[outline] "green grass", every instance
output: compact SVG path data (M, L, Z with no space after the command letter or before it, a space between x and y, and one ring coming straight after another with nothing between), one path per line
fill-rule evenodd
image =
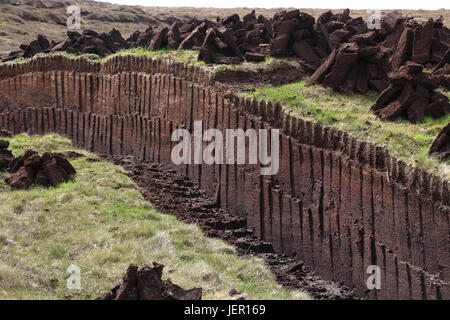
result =
M34 186L29 190L11 190L4 182L5 173L0 173L0 299L62 299L66 296L76 299L92 299L111 289L121 278L130 263L142 264L157 261L165 265L164 279L169 277L184 288L203 287L205 299L227 299L229 290L233 288L243 293L249 299L307 299L307 295L301 292L281 288L261 259L250 256L238 257L233 247L220 240L205 237L197 226L179 222L174 216L158 212L144 199L121 167L101 161L88 152L74 149L69 140L53 134L42 137L31 137L20 135L9 139L13 153L17 155L29 148L44 151L64 152L68 154L79 153L71 162L78 172L73 180L50 189ZM70 290L66 288L67 268L73 263L81 268L81 290Z
M260 72L270 72L275 70L281 67L286 65L298 68L300 67L299 63L293 59L285 58L275 58L269 55L266 55L265 60L257 63L245 61L239 64L221 65L211 65L212 71L217 72L221 72L229 70L232 71Z
M178 62L182 62L197 66L202 66L206 64L202 61L198 61L198 51L194 50L174 50L170 47L166 47L160 50L151 51L145 48L139 47L119 51L115 53L102 58L96 54L81 54L69 53L65 51L60 51L52 53L40 53L31 58L26 58L20 57L14 60L3 63L0 61L0 65L6 64L25 63L30 61L35 58L50 56L64 56L71 59L85 58L95 62L105 62L116 56L134 56L154 58L166 58L174 60Z
M390 121L380 121L370 110L376 99L377 93L371 91L368 95L339 93L327 88L317 85L306 87L304 81L274 87L259 88L252 92L244 92L242 95L262 100L277 102L284 106L285 110L295 116L317 122L321 124L338 128L347 132L354 136L387 148L394 155L404 160L410 164L440 175L446 178L450 178L450 161L442 161L428 156L428 151L432 143L442 129L450 120L450 113L439 119L426 117L422 123L414 124L404 120ZM448 97L450 92L444 92Z
M168 46L159 50L151 51L142 47L133 48L121 50L105 57L100 57L95 54L79 54L69 53L65 51L60 51L52 53L40 53L32 58L22 58L22 57L4 63L0 62L0 65L6 64L23 63L28 62L34 58L49 56L64 56L71 59L86 58L92 61L101 62L105 62L117 56L133 56L153 58L165 58L195 66L204 66L213 72L232 71L263 72L270 72L280 67L288 65L299 68L299 64L295 60L286 58L275 58L268 55L266 56L264 61L257 63L244 61L243 63L234 65L223 65L211 64L207 65L204 61L198 61L199 51L195 50L175 50Z
M167 53L172 51L174 50L170 47L166 47L160 50L152 51L142 47L137 47L139 48L134 48L121 50L115 53L105 57L100 60L105 61L109 60L114 57L119 56L125 56L129 55L136 56L153 57L157 57L165 53Z
M198 61L198 56L199 52L195 50L175 50L168 46L162 49L153 51L141 47L128 49L119 51L113 54L103 58L99 61L106 61L116 56L129 56L129 55L142 57L159 58L167 58L175 60L175 61L187 63L193 65L204 65L205 63L201 61Z
M89 59L94 61L99 60L101 59L99 55L90 53L86 53L80 54L70 53L66 51L56 51L58 52L48 53L40 53L34 56L38 58L40 57L53 56L64 56L71 59L84 58Z

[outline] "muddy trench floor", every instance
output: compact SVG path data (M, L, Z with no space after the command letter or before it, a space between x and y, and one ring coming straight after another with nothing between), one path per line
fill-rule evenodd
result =
M278 283L287 288L298 289L305 291L313 298L317 300L346 300L355 299L352 290L340 283L324 280L318 276L304 263L286 255L274 253L272 245L254 236L252 232L248 230L245 218L232 215L226 210L218 207L217 203L188 178L178 173L173 169L163 164L140 161L128 157L102 156L106 160L122 166L137 185L144 198L159 210L166 213L174 214L180 221L197 224L207 236L219 238L236 247L237 253L242 256L253 255L263 258L275 276Z

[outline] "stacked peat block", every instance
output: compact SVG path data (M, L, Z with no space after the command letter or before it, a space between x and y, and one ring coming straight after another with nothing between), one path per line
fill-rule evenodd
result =
M381 91L385 89L388 83L388 74L391 70L390 57L393 52L392 48L396 43L402 32L401 26L405 19L398 13L394 12L387 15L382 21L380 29L369 30L365 21L361 18L351 19L347 10L340 14L334 15L330 12L326 12L319 17L316 28L332 51L323 63L307 81L307 85L319 83L337 90L365 93L370 89Z
M152 267L145 265L140 269L137 265L131 264L128 268L121 282L110 291L101 296L96 300L201 300L202 296L202 288L196 288L189 290L185 290L179 286L172 283L170 279L166 280L162 280L162 276L164 265L154 262Z
M141 31L137 30L130 35L130 37L126 40L130 47L138 47L147 48L150 44L151 41L153 37L154 31L152 27L151 26L146 29L147 30Z
M441 68L434 71L433 74L438 84L447 89L448 90L450 90L450 64L447 63L444 67Z
M389 14L384 17L380 29L369 30L361 18L351 19L343 13L338 18L330 13L324 13L318 20L316 24L316 30L320 31L333 51L308 81L308 85L318 82L333 89L365 93L371 88L380 91L386 88L388 81L388 73L392 70L397 70L409 60L421 64L444 63L448 57L447 51L450 46L449 29L444 26L441 18L420 23L395 12ZM435 73L445 85L447 69L443 69L440 73ZM338 20L344 20L348 19L345 23Z
M136 31L126 40L129 47L133 48L138 47L146 48L153 51L162 49L163 48L169 46L175 49L177 49L182 40L180 32L180 21L175 21L170 28L163 26L156 26L147 28L144 32Z
M438 64L443 60L447 51L450 46L450 30L443 25L443 19L441 18L434 20L431 17L428 21L420 23L411 19L403 20L396 26L396 30L391 37L393 51L392 49L391 63L394 70L400 68L407 61L411 61L422 64Z
M254 12L244 16L242 22L236 14L221 20L218 24L208 29L205 36L200 57L207 62L224 63L234 63L241 62L244 58L249 61L262 61L267 54L277 57L295 57L300 59L309 70L314 71L321 65L322 59L327 58L334 48L353 36L364 33L368 30L362 18L352 19L349 14L349 9L339 14L334 14L330 11L321 15L316 23L315 19L310 15L297 10L277 12L271 20L261 16L256 17Z
M353 38L358 39L364 42L364 36L361 38L356 38L357 35L362 35L368 32L366 22L361 18L351 18L350 12L347 8L342 13L334 14L330 11L323 13L316 21L313 17L298 10L277 13L272 20L274 37L271 43L271 48L270 53L275 56L296 56L302 59L307 67L313 71L317 69L321 63L321 60L327 58L333 50L337 48L342 44L349 41Z
M450 47L449 47L440 61L433 72L433 75L436 79L439 84L444 87L448 90L450 90Z
M208 29L208 30L201 48L200 50L199 59L207 63L230 64L236 64L241 63L244 59L244 57L233 38L232 34L224 27L220 27L216 28L212 28Z
M50 52L65 51L76 54L80 53L85 54L96 54L103 57L128 47L127 42L122 37L121 33L118 30L114 29L108 33L102 33L100 34L92 30L85 30L81 33L74 31L68 31L67 33L68 39L54 46L50 50Z
M21 47L24 52L21 56L30 57L41 52L67 51L71 53L93 53L104 56L125 48L142 47L152 50L158 50L169 45L174 49L196 49L201 51L200 58L207 62L222 63L237 63L245 60L258 62L264 60L266 54L277 56L295 56L303 60L311 70L315 70L320 64L322 59L328 56L331 50L328 37L321 28L316 32L315 19L311 16L298 10L288 11L282 11L276 14L269 20L261 15L257 17L254 11L240 18L237 14L221 19L215 22L193 18L183 21L176 19L170 27L162 25L149 27L144 32L136 31L125 41L117 30L106 33L99 34L91 30L85 30L82 34L75 31L69 31L67 40L60 43L50 43L46 38L41 36L30 44ZM322 21L335 32L337 22L349 20L347 10L343 14L324 16ZM12 59L20 54L13 51L4 61Z
M371 108L379 118L383 120L392 120L398 117L404 118L414 122L420 122L426 114L438 119L448 111L449 107L448 98L444 95L434 90L438 84L436 80L431 74L423 72L423 65L409 61L404 65L390 75L389 81L389 85L379 96L376 102Z
M11 52L8 56L2 59L3 62L12 60L14 58L21 56L25 58L30 58L40 53L47 53L61 51L65 51L76 54L83 53L89 53L96 54L103 57L113 53L121 49L128 47L128 43L123 39L119 31L114 29L108 33L102 33L100 34L92 30L85 30L81 33L74 31L68 31L66 40L59 43L52 41L50 42L44 35L38 35L37 39L32 41L30 44L22 44L20 47L22 51Z
M388 58L387 50L374 44L373 39L375 32L372 31L361 35L356 35L352 37L353 42L345 43L334 49L325 61L313 74L308 80L306 84L310 85L317 82L327 87L330 87L336 90L351 92L367 93L369 89L374 89L380 91L386 88L388 81L388 74L391 69Z
M316 53L312 46L316 46L314 26L315 21L313 17L298 10L288 12L284 11L275 14L273 18L268 19L261 15L257 17L254 11L244 16L241 21L239 15L235 14L220 20L215 23L204 21L195 27L186 38L181 31L186 30L185 25L180 28L181 42L178 49L200 49L199 59L209 63L230 64L239 63L245 60L256 62L263 61L268 54L275 56L296 56L302 59L310 69L315 70L320 64L320 57L326 57L329 53L325 50L319 50L320 54Z
M45 186L51 186L55 187L59 184L68 180L76 171L68 161L60 155L47 152L40 156L35 150L28 150L21 156L10 159L8 169L9 175L4 179L11 187L21 189L27 189L35 182L40 185Z
M46 37L42 35L38 35L37 39L32 41L28 45L22 44L19 49L23 50L23 52L22 56L25 58L29 58L39 53L48 53L53 45L55 45L55 43L51 43Z
M430 61L434 64L441 64L443 60L447 60L447 63L450 63L448 53L449 48L450 50L450 29L443 25L443 18L439 17L434 21L433 28L433 37L431 46L430 51Z
M432 145L429 151L429 155L442 159L449 159L450 157L450 123L448 123L446 127L442 130Z
M179 45L175 48L180 50L187 49L199 49L203 43L208 29L214 25L216 25L213 22L205 20L203 21L196 19L191 19L189 22L178 28L179 34L180 34Z
M11 151L9 149L8 151L9 143L9 142L4 140L0 140L0 171L2 171L8 168L11 162L14 158L14 157Z
M231 64L239 63L245 60L255 62L259 62L265 60L265 55L269 53L269 44L272 33L271 23L263 16L256 17L254 11L244 16L241 22L239 15L235 14L220 20L219 22L207 29L200 51L199 59L208 63Z
M137 30L125 41L117 30L112 30L109 34L86 30L81 34L75 31L69 31L67 40L58 44L49 42L44 36L40 36L29 44L21 46L24 57L30 57L38 53L66 50L75 53L95 53L102 56L130 47L143 47L152 50L158 50L168 45L174 49L199 49L203 47L206 52L205 56L223 55L242 59L241 54L250 60L261 61L263 53L275 56L296 56L302 59L313 71L320 65L321 59L325 59L333 49L346 42L351 42L353 36L364 34L369 31L365 21L361 17L351 18L349 9L334 15L330 10L324 13L316 20L310 15L297 10L277 12L270 20L261 15L257 17L254 11L241 18L235 14L215 22L193 18L188 20L172 19L173 23L170 27L163 25L156 25L141 32ZM420 24L395 12L385 16L380 28L372 40L396 53L396 64L410 60L420 63L430 60L437 63L441 60L447 48L449 35L448 29L443 24L441 18ZM6 59L18 56L18 51L11 53ZM217 37L210 36L205 43L207 35L214 33ZM210 32L211 27L214 32Z
M283 11L275 14L272 20L272 30L273 38L270 44L270 54L274 56L296 56L303 60L306 66L311 70L315 70L321 63L321 59L329 55L329 48L326 42L321 38L319 33L314 29L315 19L311 16L298 10L294 10L289 12Z

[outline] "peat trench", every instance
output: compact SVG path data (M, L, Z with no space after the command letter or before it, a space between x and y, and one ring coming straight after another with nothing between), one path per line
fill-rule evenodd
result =
M161 209L200 224L207 234L221 236L242 248L242 253L260 252L265 253L282 252L301 261L325 279L343 283L354 291L350 296L378 299L446 299L449 293L448 286L449 268L448 231L450 199L450 185L442 178L407 164L391 155L385 148L357 139L346 132L294 117L283 112L281 105L239 97L214 81L210 72L169 60L147 59L129 56L117 57L102 64L83 60L77 61L59 57L39 58L28 63L0 67L0 127L13 133L44 134L55 132L71 139L76 146L98 154L132 156L137 159L165 164L180 173L166 178L166 170L158 169L164 183L150 188L152 175L129 164L130 170L138 172L135 180L144 179L139 185L147 194L147 198ZM280 144L282 154L279 173L272 179L261 179L255 166L230 166L223 175L220 167L192 166L173 168L171 164L172 134L174 128L192 128L195 121L202 121L203 128L281 128ZM385 285L381 290L367 292L366 267L381 264L380 272ZM287 274L300 267L290 260L277 268ZM439 151L446 141L444 133L436 144ZM194 184L204 191L203 196L195 195ZM181 193L181 199L185 205L175 202L176 193ZM306 285L297 280L298 286L306 290ZM272 243L263 245L258 239ZM254 231L254 239L247 230ZM227 208L226 213L216 208ZM244 218L246 222L230 216ZM183 180L187 175L192 181Z
M239 255L245 255L252 254L263 259L276 277L277 282L285 287L293 289L301 289L317 300L346 300L355 299L353 291L341 283L323 280L301 261L297 261L292 257L282 254L275 254L271 243L265 242L253 235L251 231L247 230L247 223L245 218L232 215L224 209L218 207L217 203L188 178L166 165L152 162L138 160L132 157L112 156L103 156L104 159L118 165L122 166L137 185L144 198L160 211L173 214L181 221L188 223L194 223L200 227L206 236L219 238L235 246Z

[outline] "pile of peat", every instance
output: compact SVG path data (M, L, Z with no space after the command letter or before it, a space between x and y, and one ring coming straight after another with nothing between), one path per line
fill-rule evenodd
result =
M408 61L405 65L401 67L390 75L388 88L381 93L372 109L377 116L383 120L392 120L398 117L402 117L407 119L412 122L421 122L426 114L427 115L437 118L441 117L450 110L448 99L444 94L434 91L438 86L437 80L428 73L423 73L423 65Z
M0 140L0 171L2 171L8 168L11 162L14 158L14 157L11 151L9 149L8 151L9 144L10 145L8 141L2 140Z
M11 151L7 149L9 146L9 141L0 140L0 170L6 170L10 173L4 178L7 184L16 189L28 189L34 183L47 187L51 186L55 187L61 183L69 180L77 172L70 163L61 155L53 153L47 152L40 156L37 151L31 150L27 150L22 156L14 157Z
M202 300L202 288L197 288L186 290L177 285L172 283L170 279L162 280L162 277L164 265L154 262L153 263L153 267L146 265L139 269L138 265L131 264L128 268L120 283L96 300Z
M317 20L312 16L297 9L290 11L280 11L271 18L256 15L254 11L241 18L236 14L214 21L195 19L177 20L169 27L162 25L149 26L145 31L135 31L128 39L124 39L118 30L114 29L108 33L98 33L92 30L85 30L81 33L74 31L67 31L68 40L58 43L49 40L42 34L30 43L21 45L21 51L12 52L1 60L10 61L20 56L28 58L42 52L66 51L70 53L92 53L103 57L123 49L141 47L151 50L157 50L169 46L174 49L195 49L200 51L199 59L209 63L230 64L239 63L245 60L258 62L265 60L265 55L293 57L301 60L308 69L315 72L323 63L336 80L324 82L334 88L344 87L364 92L368 86L381 91L389 68L397 69L409 60L423 64L432 63L445 65L450 45L450 30L444 26L442 17L421 23L412 18L403 16L397 12L390 13L382 18L379 28L372 28L362 17L352 18L348 9L335 15L330 11L323 13ZM335 52L341 47L350 48L352 54L346 59ZM330 61L329 56L333 53L339 65L334 64L334 58ZM361 84L349 86L348 81ZM318 77L317 81L321 82L323 77Z
M275 254L272 245L259 239L253 235L252 231L248 230L245 218L232 215L225 210L218 207L217 200L210 198L190 180L167 166L160 164L141 161L131 158L127 158L112 156L105 159L124 167L138 186L145 199L153 204L159 211L175 214L178 219L187 223L196 223L207 236L220 238L235 246L238 254L244 255L253 254L263 258L276 277L277 281L285 287L300 289L309 293L313 298L321 300L342 300L353 299L353 292L343 285L330 281L325 281L319 277L301 261L296 261L293 257L289 257L283 254Z
M450 122L440 133L436 139L433 143L429 151L430 155L441 159L450 159Z

